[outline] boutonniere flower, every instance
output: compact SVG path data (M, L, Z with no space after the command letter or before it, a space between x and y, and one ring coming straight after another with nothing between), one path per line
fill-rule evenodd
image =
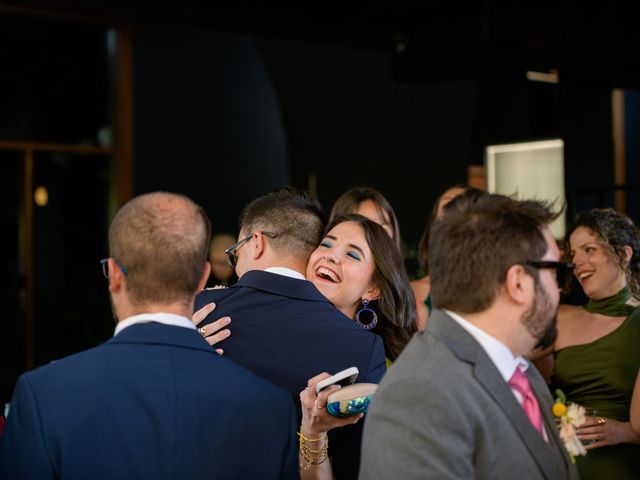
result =
M566 397L562 391L558 389L556 392L557 397L552 408L553 415L558 418L559 428L559 434L571 459L572 463L575 463L575 456L579 455L585 456L587 451L577 435L575 428L580 426L585 423L586 419L584 406L571 402L567 402Z

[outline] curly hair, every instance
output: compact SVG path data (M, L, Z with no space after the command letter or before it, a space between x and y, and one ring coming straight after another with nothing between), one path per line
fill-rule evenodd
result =
M565 237L565 245L569 246L569 240L573 232L579 227L585 227L595 234L608 255L617 263L624 272L632 295L636 299L640 299L640 232L638 228L630 218L617 212L611 208L596 208L580 214L567 231ZM632 250L632 255L629 261L625 260L624 246L629 246ZM564 250L569 251L570 247Z

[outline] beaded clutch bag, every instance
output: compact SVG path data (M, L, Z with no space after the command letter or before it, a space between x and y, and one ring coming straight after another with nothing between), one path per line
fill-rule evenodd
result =
M367 383L358 383L343 387L328 396L326 409L331 415L339 417L344 417L366 412L378 386L377 384Z

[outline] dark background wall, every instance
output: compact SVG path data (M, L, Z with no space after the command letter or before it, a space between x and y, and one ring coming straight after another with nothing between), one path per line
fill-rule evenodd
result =
M258 194L290 183L288 148L276 95L258 51L251 37L238 34L145 23L136 26L134 43L135 153L135 194L164 189L187 194L204 207L212 219L214 231L237 233L237 221L241 208Z
M611 111L611 85L586 81L562 85L529 82L522 71L484 71L475 77L465 75L445 81L408 73L399 66L396 53L338 44L210 31L154 24L138 25L135 46L135 97L136 193L161 188L189 193L205 207L220 230L234 230L241 208L253 197L287 182L316 193L327 210L343 191L359 184L371 185L387 196L399 215L404 240L410 247L417 242L430 208L440 192L453 184L466 182L468 165L482 164L485 145L559 137L565 140L566 179L569 215L597 205L613 205L613 153Z
M276 90L285 123L292 162L292 179L297 185L306 186L310 175L315 176L318 197L328 210L341 192L358 185L369 185L382 191L398 212L404 239L415 239L419 236L432 201L437 193L451 184L466 181L466 166L472 156L470 141L473 132L476 86L473 81L465 80L434 84L395 81L392 76L392 58L388 53L330 45L262 38L259 44Z
M639 221L640 141L638 122L640 109L637 28L625 21L625 12L616 1L589 13L567 2L529 7L495 0L466 8L455 3L439 12L407 2L373 4L359 13L327 4L325 14L294 11L294 22L281 11L243 2L232 13L186 1L176 8L171 2L56 2L55 16L8 13L0 8L0 139L97 144L97 130L108 124L113 113L108 27L124 19L134 27L134 76L135 194L160 189L186 193L206 208L217 231L235 231L241 208L255 196L286 183L314 191L327 210L342 191L364 183L381 190L396 208L406 245L415 246L434 199L449 185L466 181L468 165L482 164L485 145L554 137L564 138L568 216L588 208L614 205L611 88L625 88L627 186L637 188L628 196L628 211ZM36 180L52 188L49 206L36 211L36 361L40 364L106 340L113 331L105 286L97 261L106 254L107 194L110 180L108 161L48 154L36 160ZM9 151L0 153L0 180L4 185L0 227L5 257L0 313L7 338L23 337L22 322L24 277L18 259L21 246L21 157ZM23 349L18 343L0 352L0 402L7 399L22 365ZM559 69L560 84L538 84L525 80L526 69ZM97 24L89 17L66 22L58 12L103 15Z

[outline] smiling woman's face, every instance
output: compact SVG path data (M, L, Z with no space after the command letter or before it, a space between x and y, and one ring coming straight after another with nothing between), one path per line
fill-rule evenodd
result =
M570 235L571 260L575 265L574 274L588 297L596 300L615 295L627 284L624 272L607 251L595 234L588 228L580 226Z
M341 311L350 318L354 318L356 310L363 298L370 300L377 299L377 290L372 283L372 278L375 267L375 263L365 237L363 229L357 224L353 222L343 222L331 229L311 256L307 265L306 276L319 290L326 297Z

